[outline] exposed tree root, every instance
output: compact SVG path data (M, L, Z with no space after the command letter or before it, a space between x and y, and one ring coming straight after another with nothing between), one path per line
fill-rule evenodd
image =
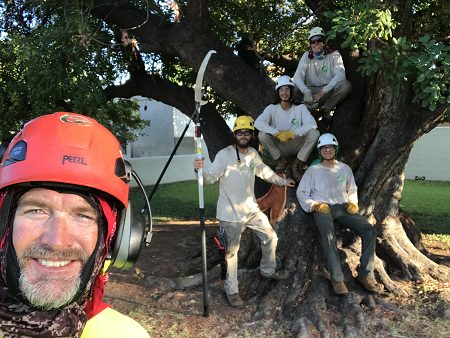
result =
M408 292L405 287L410 281L421 282L429 278L439 281L448 281L450 276L448 267L438 265L422 254L409 240L398 218L388 218L378 227L379 239L375 269L376 279L384 285L385 292L381 294L370 294L354 279L360 259L361 242L359 238L353 238L346 232L337 231L339 253L345 277L345 282L350 292L348 296L336 296L332 290L318 238L318 233L311 217L300 210L295 200L295 193L290 192L284 220L274 226L279 238L277 256L278 267L286 269L290 272L290 278L283 281L274 281L262 278L258 268L260 257L259 240L248 231L243 234L239 256L240 267L239 271L240 293L244 296L246 303L256 306L250 322L263 326L278 321L290 321L290 329L294 337L358 337L388 334L393 320L404 315L401 309L388 301L390 296L403 297L411 296L413 289ZM188 288L201 285L202 281L200 270L201 264L199 254L186 260L187 270L197 272L189 276L168 281L173 289ZM216 265L209 273L210 278L220 279L220 266L213 260Z

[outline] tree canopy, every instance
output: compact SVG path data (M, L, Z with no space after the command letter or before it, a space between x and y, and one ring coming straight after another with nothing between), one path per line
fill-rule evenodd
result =
M450 54L448 21L449 17L449 4L445 1L382 2L378 1L265 1L178 1L74 2L9 0L1 5L0 105L2 112L0 131L4 134L17 129L24 120L56 110L73 110L96 117L123 138L131 137L130 130L142 126L134 104L126 99L112 102L112 98L129 98L131 94L148 96L176 106L186 113L192 110L170 98L191 88L203 51L197 46L198 40L208 40L211 47L218 46L226 51L226 57L246 62L252 76L241 75L248 85L260 89L254 94L263 96L270 91L270 79L284 73L292 75L299 57L307 47L306 35L311 26L322 25L326 28L330 44L340 47L359 64L357 68L361 76L372 77L381 73L399 86L413 86L413 97L422 107L434 111L448 105L450 101L449 78ZM215 86L212 82L208 92L214 99L215 109L222 114L259 113L265 101L250 94L245 104L226 86ZM136 90L132 93L125 91L143 73L158 82L159 90ZM196 49L192 56L185 57L191 48ZM125 30L129 36L125 43L122 36ZM404 20L407 11L409 19Z

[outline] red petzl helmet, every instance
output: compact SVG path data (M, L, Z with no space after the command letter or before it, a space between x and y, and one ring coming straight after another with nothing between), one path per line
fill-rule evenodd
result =
M123 158L118 140L111 132L92 118L75 113L63 112L57 112L52 114L41 116L25 124L23 128L11 141L2 159L0 166L0 189L19 184L38 182L60 183L90 188L108 194L121 203L125 209L128 205L128 197L129 189L127 184L131 177Z

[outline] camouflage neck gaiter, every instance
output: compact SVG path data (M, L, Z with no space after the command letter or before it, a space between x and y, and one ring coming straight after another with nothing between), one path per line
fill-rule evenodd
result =
M0 249L0 335L7 337L22 337L26 336L39 337L79 337L87 319L82 305L75 303L69 305L63 308L50 311L46 311L33 309L22 303L10 295L6 283L6 252L8 244L6 243L4 248Z

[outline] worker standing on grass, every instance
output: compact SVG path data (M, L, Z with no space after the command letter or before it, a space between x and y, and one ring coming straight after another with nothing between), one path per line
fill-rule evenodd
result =
M229 146L218 152L212 164L203 170L203 176L206 184L211 184L219 180L220 182L217 206L217 217L219 221L220 231L224 234L226 253L227 272L224 287L229 304L234 307L243 307L244 303L239 295L237 274L238 266L238 252L240 245L241 234L247 227L253 230L261 240L262 257L260 264L260 272L263 277L279 280L288 278L288 273L285 269L276 271L276 256L277 236L265 214L259 210L254 193L255 175L268 182L282 186L294 187L295 183L292 179L280 177L262 161L256 150L249 146L255 130L253 120L250 116L239 116L235 122L233 130L235 138L235 144ZM194 159L194 171L204 167L204 159Z
M1 158L0 173L0 337L78 337L87 338L110 337L149 337L146 331L134 320L112 309L102 301L107 265L118 263L117 247L125 248L127 253L139 254L142 242L136 241L134 246L124 229L129 225L125 219L125 213L129 212L128 199L130 171L122 156L118 140L104 127L92 118L72 113L55 113L37 118L25 124L22 130L12 139Z
M284 171L288 163L288 156L295 156L291 164L291 174L295 181L299 181L304 171L307 167L306 163L311 152L314 148L320 134L315 120L310 113L308 109L304 104L298 105L294 104L292 98L294 85L289 76L285 75L279 77L275 86L277 93L277 100L275 104L268 105L255 121L255 126L259 131L258 137L260 141L267 149L276 162L275 171Z
M339 295L348 295L348 290L344 282L344 278L337 250L334 226L334 221L345 227L349 228L362 238L362 252L357 280L369 291L376 292L381 291L374 278L374 265L377 231L365 218L358 214L358 205L357 188L351 168L347 165L337 160L338 144L336 137L328 132L320 136L317 145L320 159L320 163L309 167L303 176L297 190L297 196L303 210L312 213L314 221L320 232L320 239L326 261L326 265L331 277L331 281L334 292Z

